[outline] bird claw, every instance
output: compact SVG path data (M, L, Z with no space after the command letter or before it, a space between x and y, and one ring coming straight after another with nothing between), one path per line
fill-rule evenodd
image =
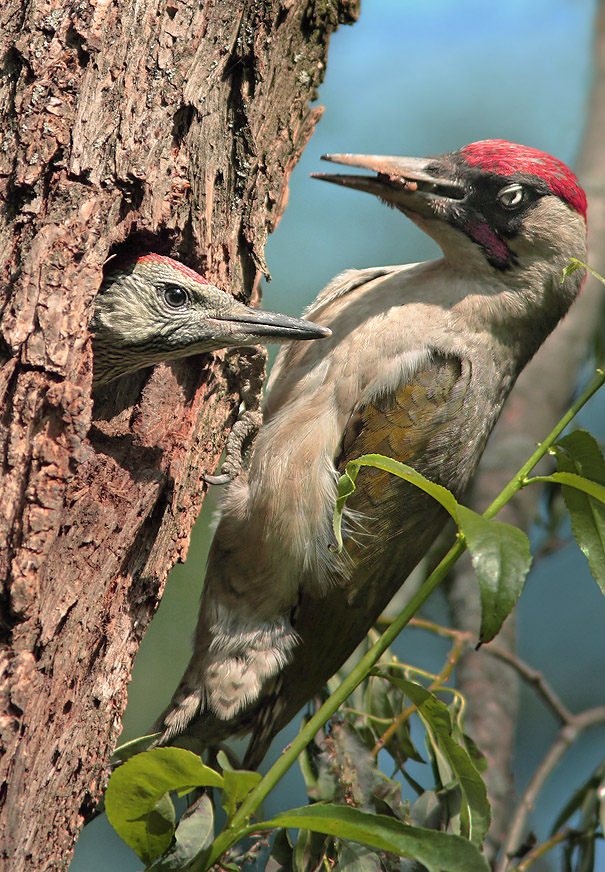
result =
M204 482L210 485L224 485L230 483L233 479L232 475L226 474L213 475L205 474L201 475Z
M224 485L234 480L243 471L248 469L251 458L255 440L261 425L262 415L259 410L246 410L240 414L229 435L226 446L226 458L223 464L219 475L203 475L203 480L209 484L216 485Z

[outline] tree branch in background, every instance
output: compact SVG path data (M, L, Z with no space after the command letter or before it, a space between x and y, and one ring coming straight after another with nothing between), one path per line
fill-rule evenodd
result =
M551 335L521 376L507 403L485 453L473 487L470 504L478 511L482 511L518 467L544 432L548 432L567 405L574 388L580 364L585 359L603 303L603 286L589 275L583 291L561 325ZM506 838L513 806L514 790L511 771L518 704L517 682L509 666L493 658L482 658L469 651L457 665L457 686L467 701L465 728L488 758L488 768L485 774L493 817L487 856L493 859ZM595 42L595 77L588 115L588 123L578 165L578 175L588 195L588 221L590 240L602 239L605 233L605 156L602 145L605 128L605 6L601 2ZM448 598L455 626L476 633L479 626L479 601L475 573L466 554L455 568L448 590ZM515 496L499 515L499 519L527 530L536 512L539 493L538 488L527 488ZM505 624L498 638L498 644L510 652L515 650L514 614ZM592 245L589 263L600 273L605 269L605 252L602 246Z

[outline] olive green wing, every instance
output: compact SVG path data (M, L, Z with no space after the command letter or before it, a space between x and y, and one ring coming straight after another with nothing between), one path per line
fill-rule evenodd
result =
M345 429L337 462L339 472L343 471L348 461L369 453L385 455L409 465L430 479L456 491L458 487L460 430L459 425L470 382L470 367L456 357L434 355L399 387L376 397L355 409ZM419 558L416 547L409 548L417 537L424 543L426 532L442 514L436 502L417 488L382 470L362 468L358 474L356 490L348 502L353 535L346 541L346 551L353 565L352 586L355 590L364 583L355 577L363 576L363 564L374 564L379 557L383 572L392 572L391 564L401 562L406 575L411 569L408 559L401 549L413 552L414 565ZM355 535L356 526L362 532Z

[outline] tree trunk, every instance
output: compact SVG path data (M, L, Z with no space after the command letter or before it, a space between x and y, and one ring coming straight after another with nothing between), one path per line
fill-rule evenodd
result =
M1 431L3 474L0 482L1 662L1 856L12 870L65 868L84 815L104 785L109 755L118 735L133 658L158 601L169 568L187 552L190 531L203 498L202 472L213 471L238 404L237 384L264 367L264 358L230 353L195 358L124 379L91 401L92 360L87 325L107 256L124 250L161 252L178 257L223 288L249 299L265 266L264 245L286 206L288 178L322 111L308 107L324 74L329 34L341 23L357 19L359 0L217 0L112 4L104 0L74 5L52 0L6 0L1 11L3 72L0 88L3 115L0 165L4 210L0 241L3 284L0 351Z

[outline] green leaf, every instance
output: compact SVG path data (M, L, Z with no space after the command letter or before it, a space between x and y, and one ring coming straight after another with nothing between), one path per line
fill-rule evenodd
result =
M113 756L122 762L139 753L148 750L150 744L156 739L161 736L160 732L159 732L136 738L117 747L114 752Z
M368 454L348 463L338 483L338 494L333 519L333 528L336 544L335 550L341 551L343 545L342 534L342 515L348 498L355 490L355 483L360 467L366 466L386 471L419 488L431 496L445 508L448 513L455 519L458 504L451 492L444 487L428 480L421 474L409 466L393 459L379 454Z
M557 458L567 457L569 465L564 471L568 472L572 471L586 478L601 484L605 484L605 461L600 448L594 436L585 430L578 429L558 440L555 446ZM563 456L560 449L563 449Z
M233 765L230 759L224 749L220 749L216 756L216 761L220 767L224 770L229 770L233 771L235 767Z
M389 676L389 680L401 688L415 705L422 720L432 739L433 746L451 773L460 789L462 797L460 816L461 835L469 839L476 845L481 845L488 831L490 820L490 810L485 785L466 747L456 743L452 737L453 726L447 706L420 685L395 676Z
M189 751L177 748L156 748L134 756L113 772L109 781L105 797L106 810L109 821L120 836L135 852L147 866L162 855L171 843L174 833L174 808L171 821L167 803L172 804L167 794L171 790L188 791L196 787L209 786L223 787L223 778L205 765L198 756Z
M489 642L499 631L504 621L515 605L520 595L531 564L531 556L528 537L521 530L508 524L486 519L466 507L458 506L458 520L466 542L479 583L481 602L481 619L480 638L482 642Z
M591 267L575 258L571 258L569 264L564 268L562 282L570 274L581 268L588 270L598 281L605 285L605 278L602 276L595 270Z
M573 793L555 820L551 828L551 835L560 830L582 806L591 794L597 796L605 784L605 761L603 761L582 785L577 789Z
M601 590L605 595L605 505L589 494L572 487L562 486L562 493L571 521L573 533L578 545L587 558L591 572ZM577 474L599 485L605 485L605 461L597 443L593 436L586 431L580 430L572 433L560 440L555 449L559 473Z
M383 867L379 855L375 852L362 845L356 843L338 842L338 861L334 868L335 872L382 872Z
M355 491L355 482L359 469L359 464L353 461L348 463L344 473L339 479L338 484L338 492L333 517L333 530L335 538L335 545L330 547L335 551L340 552L343 546L342 531L342 518L347 499Z
M292 856L292 868L293 872L317 872L323 865L322 861L329 847L330 840L322 836L321 831L312 831L309 829L300 829L298 835L294 848Z
M237 807L254 788L263 776L256 771L240 770L235 769L224 751L220 750L217 756L217 761L223 769L224 786L221 799L222 805L226 812L229 821L235 812Z
M379 773L380 780L377 780L371 792L371 800L373 804L373 809L375 813L391 816L409 823L409 803L402 801L402 781L396 780L392 777L388 778L383 773Z
M561 283L563 283L565 278L574 272L578 269L583 268L587 268L585 264L581 263L580 261L575 258L571 258L570 263L564 268L562 276Z
M345 806L315 804L279 814L274 818L258 825L259 830L270 826L304 828L325 834L353 840L374 848L414 859L421 863L431 872L489 872L489 865L477 847L467 840L457 836L408 825L391 817L376 815Z
M179 872L201 851L211 843L214 831L214 824L212 803L209 797L204 793L195 804L184 813L176 829L174 836L174 842L169 848L150 868L154 872Z
M238 806L260 781L262 777L261 773L254 771L226 769L223 771L224 785L221 802L230 821Z
M378 676L370 676L366 683L367 689L364 708L371 722L372 715L387 721L393 721L406 708L405 695L391 683ZM421 763L425 762L411 740L409 719L398 725L397 729L391 738L384 746L395 760L411 759ZM389 724L377 723L373 730L375 737L374 743L385 731ZM398 674L397 670L387 667L386 672ZM390 695L387 692L390 687Z
M567 472L557 472L547 476L538 476L532 477L531 482L541 482L554 483L575 488L587 494L601 503L605 504L605 487L595 482L591 481L576 474Z
M479 773L487 771L488 766L488 762L485 756L479 747L471 737L467 734L462 734L462 740L476 769Z
M280 829L275 836L271 852L271 857L282 867L290 868L292 864L292 860L293 846L287 829Z

